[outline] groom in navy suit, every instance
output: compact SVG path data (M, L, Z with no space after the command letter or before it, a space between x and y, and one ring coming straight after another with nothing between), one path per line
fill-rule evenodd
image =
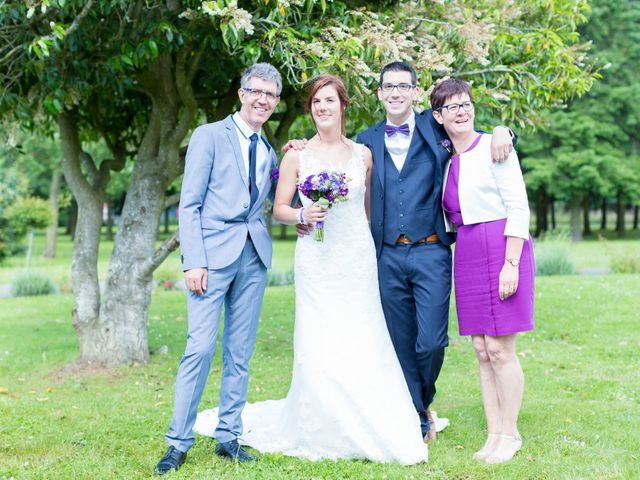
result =
M237 439L242 433L241 413L246 402L249 377L249 361L253 352L262 300L266 284L266 270L271 264L272 247L263 213L263 203L273 190L271 173L277 162L275 152L261 135L261 128L273 112L279 100L282 87L281 76L272 65L261 63L252 66L244 72L238 93L241 104L240 110L221 121L197 127L189 141L180 201L180 237L183 269L187 288L188 335L186 348L179 365L175 387L173 417L166 438L169 448L154 470L155 475L163 475L180 467L194 441L193 427L215 350L223 304L225 311L225 325L222 341L223 366L219 406L219 421L215 433L218 443L214 452L237 461L248 461L256 459L239 445Z
M382 304L388 328L415 406L420 417L424 441L435 439L435 423L429 408L436 391L435 385L444 359L444 350L448 343L448 316L451 285L451 244L454 238L446 232L441 205L444 166L450 155L442 143L447 137L443 128L434 120L431 109L417 114L411 106L418 96L417 75L412 66L403 62L394 62L385 66L381 72L378 96L386 109L387 119L359 134L357 141L368 146L373 154L373 170L371 182L371 228L377 253L379 282ZM505 126L494 129L492 148L495 158L506 157L513 146L510 131Z

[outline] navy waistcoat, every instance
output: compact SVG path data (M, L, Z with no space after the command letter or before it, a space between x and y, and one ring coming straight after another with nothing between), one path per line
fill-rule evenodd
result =
M384 233L383 242L389 244L395 244L398 237L403 234L413 241L417 241L435 233L436 208L440 209L439 196L434 190L436 158L431 150L416 128L413 134L411 144L402 169L399 173L385 146L384 164L385 171L384 226Z

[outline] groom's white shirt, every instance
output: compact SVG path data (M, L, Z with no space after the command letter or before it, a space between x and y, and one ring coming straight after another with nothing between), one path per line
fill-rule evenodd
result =
M269 161L269 155L268 148L264 142L260 131L256 132L242 119L238 112L232 114L232 119L236 127L237 134L243 157L245 172L249 173L249 158L250 136L255 133L257 133L259 137L256 153L256 184L260 185L266 172Z
M415 130L415 114L412 110L409 118L403 123L407 123L410 131L409 135L405 135L398 133L390 137L385 134L385 145L398 171L401 171L405 162L411 142L414 130ZM399 126L401 125L396 125L387 118L386 125Z

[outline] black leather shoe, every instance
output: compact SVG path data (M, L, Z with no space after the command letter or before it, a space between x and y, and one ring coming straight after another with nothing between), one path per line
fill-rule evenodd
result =
M249 453L240 445L236 439L228 442L221 442L216 445L215 449L215 453L220 456L232 459L232 460L240 462L257 461L259 458Z
M158 463L154 470L153 474L157 476L163 476L171 470L178 470L184 462L186 458L186 453L178 450L174 447L170 446L165 454L162 458Z

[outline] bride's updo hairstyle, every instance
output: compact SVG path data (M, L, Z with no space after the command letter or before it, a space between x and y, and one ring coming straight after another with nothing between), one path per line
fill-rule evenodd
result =
M342 112L341 117L341 129L344 136L345 132L345 112L350 102L348 94L343 80L337 76L329 74L321 74L310 81L310 82L306 104L306 111L310 114L315 125L315 121L311 112L311 108L314 97L319 90L327 86L333 86L336 90L340 103Z

